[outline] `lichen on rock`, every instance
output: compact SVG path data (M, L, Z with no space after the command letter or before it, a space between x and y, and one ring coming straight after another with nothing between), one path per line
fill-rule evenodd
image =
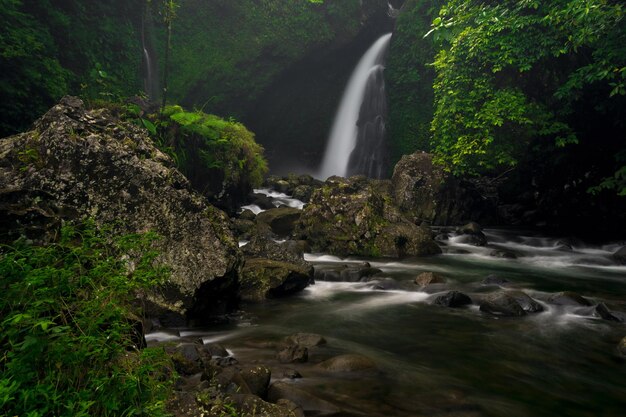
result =
M207 203L203 197L191 189L187 180L175 167L170 158L155 147L145 131L130 123L120 121L106 109L86 110L82 101L74 97L65 97L33 125L32 131L0 140L0 241L9 242L21 236L42 243L54 240L59 227L65 221L92 219L98 224L111 226L114 234L139 233L154 230L161 238L154 244L160 255L157 261L170 269L171 276L165 287L146 296L148 311L166 320L175 318L178 322L195 313L202 314L214 310L216 305L223 309L235 296L235 289L242 263L242 258L225 214ZM218 299L227 301L215 304Z
M399 210L393 202L390 192L391 185L390 181L370 180L360 175L346 179L339 177L330 177L323 186L314 192L309 203L304 209L296 230L296 235L309 243L314 250L329 252L334 255L345 256L349 255L395 257L431 255L441 253L440 249L433 240L428 229L422 228L408 220Z

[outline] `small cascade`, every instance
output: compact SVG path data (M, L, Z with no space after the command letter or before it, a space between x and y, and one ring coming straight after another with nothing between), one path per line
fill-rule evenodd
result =
M147 21L150 22L149 16L144 15L142 19L141 36L142 49L143 53L142 59L143 77L143 87L146 94L151 101L155 101L158 97L159 93L159 89L157 72L156 63L152 57L151 50L152 49L148 41L148 34Z
M378 94L385 94L383 81L380 85L382 78L382 65L391 37L391 33L382 36L370 47L360 60L352 74L335 117L323 162L317 177L326 178L333 175L345 176L351 173L360 173L349 169L349 163L359 135L359 123L364 131L361 136L375 142L384 142L384 138L379 137L375 132L384 132L384 118L386 103L382 106L383 111L380 115L380 120L376 122L377 116L373 115L373 107L381 107L380 102L387 100L383 95L382 99ZM370 162L366 160L361 161L359 156L355 156L355 165L371 166ZM379 104L370 105L363 102L367 95L367 101L372 99L372 95L376 95L375 99ZM385 168L371 167L373 171L381 171ZM368 111L361 111L363 107L372 109L372 114ZM372 153L366 154L366 158L375 157ZM385 159L379 156L379 160ZM369 90L372 94L367 94Z

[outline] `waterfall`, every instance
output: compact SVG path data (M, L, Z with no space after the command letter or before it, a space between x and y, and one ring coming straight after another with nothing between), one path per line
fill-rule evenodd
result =
M366 93L367 87L373 83L368 81L372 78L382 77L382 63L391 37L391 33L382 36L367 50L355 68L348 83L336 115L327 146L325 156L318 174L319 178L326 178L333 175L347 176L349 172L349 165L350 157L357 143L359 117ZM361 126L371 131L378 129L371 124L361 122ZM384 95L384 81L382 91ZM368 137L373 136L369 133Z
M156 72L156 66L150 52L150 46L147 41L146 32L146 20L150 21L150 17L142 16L141 39L143 53L142 62L144 71L143 76L143 83L144 91L150 100L155 101L158 97L159 93L158 78Z

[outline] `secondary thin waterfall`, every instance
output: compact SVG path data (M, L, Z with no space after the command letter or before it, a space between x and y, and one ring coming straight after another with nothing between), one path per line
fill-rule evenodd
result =
M352 74L338 109L328 142L324 159L318 176L323 179L333 175L346 176L349 172L349 166L350 156L357 143L359 113L365 97L369 79L377 74L376 68L380 68L392 35L391 33L382 36L370 47L360 60Z
M143 54L143 58L142 62L144 71L143 81L144 87L144 91L150 100L156 100L158 96L158 78L156 72L156 65L150 53L150 48L147 37L147 33L148 27L146 27L147 19L149 23L149 19L145 14L142 18L141 35L141 39Z

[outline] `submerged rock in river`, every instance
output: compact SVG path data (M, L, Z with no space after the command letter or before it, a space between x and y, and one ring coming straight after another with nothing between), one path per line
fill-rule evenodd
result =
M386 181L369 180L364 177L352 177L348 179L337 177L330 177L322 187L313 193L310 203L304 209L296 230L297 237L307 240L314 250L328 252L335 255L344 256L350 255L396 257L440 254L441 250L432 238L429 229L419 227L402 215L390 197L390 183Z
M22 235L37 242L53 241L63 221L93 219L100 225L111 225L115 234L123 234L153 231L163 237L154 244L160 255L157 261L171 270L171 276L164 288L146 296L148 314L162 318L163 324L183 324L188 316L203 317L212 312L223 312L234 303L236 282L243 261L225 214L207 203L203 197L192 190L188 181L175 167L171 159L155 147L145 131L130 123L119 121L106 109L86 110L80 98L66 97L35 123L32 131L0 140L0 240L8 242Z

